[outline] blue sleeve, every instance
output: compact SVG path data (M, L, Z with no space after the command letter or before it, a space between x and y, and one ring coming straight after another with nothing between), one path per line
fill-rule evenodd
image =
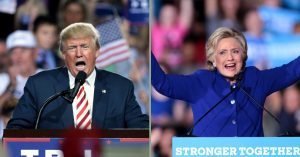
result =
M154 88L160 93L166 96L176 99L185 100L183 101L193 102L196 98L197 100L197 95L199 95L201 90L199 90L195 91L195 87L197 87L197 89L201 88L201 81L197 79L196 74L188 75L187 76L183 75L169 75L164 73L160 67L156 59L152 53L151 54L151 81Z
M8 123L7 128L12 129L33 129L35 124L37 112L38 112L37 106L34 99L35 94L33 89L34 89L31 78L29 78L24 88L24 94L20 99L15 109L14 110L13 115L11 119Z
M274 92L285 88L291 85L296 82L300 79L300 57L297 58L289 63L284 65L283 66L267 70L262 71L261 74L262 78L264 78L263 81L263 83L267 93L270 94Z

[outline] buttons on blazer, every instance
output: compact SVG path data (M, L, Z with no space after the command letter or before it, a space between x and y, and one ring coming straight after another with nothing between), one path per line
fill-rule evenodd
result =
M233 106L235 104L235 100L231 100L230 102Z
M236 84L233 84L232 88L235 89L236 88Z
M106 92L106 90L104 89L102 89L102 93L105 94Z
M236 125L234 124L236 124L236 120L232 120L232 124Z

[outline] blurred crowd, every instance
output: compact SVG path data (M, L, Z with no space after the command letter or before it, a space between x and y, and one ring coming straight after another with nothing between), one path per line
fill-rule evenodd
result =
M200 68L206 68L205 49L205 43L207 39L214 30L219 27L229 27L234 28L243 32L247 40L248 46L248 55L247 66L255 66L262 70L279 66L292 60L300 55L299 45L300 41L300 1L288 0L155 0L152 2L151 19L151 47L154 54L165 72L171 74L189 74ZM188 104L179 100L175 100L164 96L160 94L152 87L151 96L151 118L152 122L151 147L153 156L171 156L171 138L174 136L185 136L187 132L193 125L193 114ZM280 136L287 132L300 134L300 82L278 92L274 93L268 97L265 103L265 107L280 120L278 124L275 119L265 112L263 122L264 132L265 136Z
M55 68L61 66L65 66L61 54L58 49L58 37L61 30L70 24L77 22L87 22L91 23L96 27L109 20L118 20L119 28L129 47L130 55L128 59L120 61L102 68L117 73L131 79L134 83L136 96L143 112L149 114L150 91L149 82L149 63L148 59L149 43L149 19L140 20L131 16L140 16L129 11L133 2L129 0L46 0L4 0L0 2L0 18L2 22L0 29L0 120L0 136L2 137L3 131L19 99L23 93L23 89L29 77L41 71ZM144 7L149 8L148 3L143 3ZM148 14L150 10L146 10L144 13Z

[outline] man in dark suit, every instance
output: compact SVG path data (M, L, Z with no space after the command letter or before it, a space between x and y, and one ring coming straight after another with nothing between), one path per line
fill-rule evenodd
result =
M97 31L91 24L83 23L76 23L70 25L63 30L60 35L60 49L67 66L52 70L41 72L29 78L24 89L24 94L21 98L13 114L12 118L8 123L7 128L34 128L38 113L42 105L47 98L54 94L64 90L73 88L75 78L79 71L83 71L87 74L87 78L85 82L81 87L72 104L60 97L49 104L44 110L40 120L38 128L45 129L55 129L76 128L91 129L100 128L104 129L113 128L149 128L148 116L143 114L138 104L135 99L133 86L132 82L125 78L116 74L102 70L95 69L95 63L96 59L99 55L99 35Z

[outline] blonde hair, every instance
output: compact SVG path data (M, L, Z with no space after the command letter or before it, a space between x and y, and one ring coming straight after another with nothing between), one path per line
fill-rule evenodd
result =
M206 54L208 69L210 70L214 70L215 68L213 65L215 50L216 52L217 43L218 45L219 41L225 38L235 38L240 44L242 48L243 52L243 67L245 66L247 58L247 45L246 40L243 34L235 29L223 27L221 27L214 31L213 33L209 38L206 44Z
M100 42L99 44L100 37L99 33L93 25L89 23L75 23L73 24L72 24L63 29L60 34L59 44L59 48L62 53L63 51L63 42L66 40L73 38L79 38L88 37L92 37L96 47L98 50L100 47Z

